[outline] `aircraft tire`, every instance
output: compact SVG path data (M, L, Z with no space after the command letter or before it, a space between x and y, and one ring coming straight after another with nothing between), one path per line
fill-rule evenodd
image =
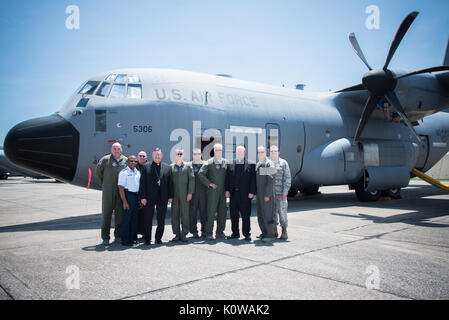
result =
M6 175L0 175L0 180L7 180L8 179L8 175L4 174Z
M287 196L290 197L295 197L297 195L298 191L298 189L294 187L291 187L289 191Z
M355 189L356 195L359 201L364 202L375 202L379 200L381 196L381 192L380 190L368 192L369 191L365 191L364 186L363 179L356 184Z
M400 199L401 197L401 188L394 188L392 189L383 190L382 192L382 196L391 197L393 199Z
M300 193L301 193L308 196L313 195L315 195L319 193L319 186L313 186L315 187L301 188L299 189Z

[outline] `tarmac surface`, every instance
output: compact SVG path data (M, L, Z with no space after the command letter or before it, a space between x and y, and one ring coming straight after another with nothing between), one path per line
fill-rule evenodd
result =
M320 195L289 199L289 240L265 244L255 237L259 234L254 202L251 221L252 241L248 242L242 239L211 241L189 239L188 243L170 242L173 236L168 211L163 244L146 246L142 242L130 248L116 243L106 247L101 244L100 232L101 210L101 193L47 180L14 177L0 183L0 299L241 299L245 300L328 299L449 299L449 194L421 181L413 181L403 192L403 199L361 204L346 186L322 187ZM230 235L230 221L228 216L225 234Z

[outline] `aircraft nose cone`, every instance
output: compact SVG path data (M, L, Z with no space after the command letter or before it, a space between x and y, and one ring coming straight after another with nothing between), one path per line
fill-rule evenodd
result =
M74 128L72 124L56 114L50 116L32 119L18 124L9 131L4 142L4 151L7 158L16 165L29 169L65 182L70 182L73 180L76 170L78 158L79 144L79 132Z

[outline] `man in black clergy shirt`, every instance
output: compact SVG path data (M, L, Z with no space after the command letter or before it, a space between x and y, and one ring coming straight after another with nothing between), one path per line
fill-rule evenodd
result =
M162 152L160 148L155 148L152 154L153 162L151 163L148 162L144 164L141 174L139 197L144 208L144 234L145 244L149 245L151 242L152 223L155 205L157 212L157 227L155 237L155 243L162 244L162 238L165 226L165 219L168 203L172 202L174 193L174 189L171 174L171 170L169 165L162 162Z
M250 225L251 207L251 202L256 192L256 183L255 164L248 163L245 159L245 146L238 146L236 149L236 160L227 167L226 188L226 196L230 198L230 213L232 228L232 235L228 239L240 238L239 225L239 212L241 213L242 219L242 231L243 235L247 241L251 241Z

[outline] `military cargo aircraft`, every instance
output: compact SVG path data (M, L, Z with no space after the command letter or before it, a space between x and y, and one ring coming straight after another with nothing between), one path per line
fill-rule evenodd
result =
M401 189L408 185L413 170L427 171L449 151L449 113L441 111L449 108L449 53L447 48L442 66L416 71L389 69L389 63L404 36L418 13L413 11L402 22L395 36L382 69L371 69L353 33L349 34L349 40L357 54L369 70L363 77L361 84L335 92L315 93L233 79L229 76L204 74L176 70L154 69L122 69L105 72L89 78L55 114L22 122L11 129L4 142L5 152L10 161L18 165L77 186L100 189L99 185L91 178L100 158L109 152L111 144L118 141L123 145L125 155L136 154L141 150L151 151L158 146L165 152L165 161L172 156L176 147L182 146L189 155L194 147L201 147L204 158L210 158L213 142L223 142L226 158L232 158L236 145L243 142L248 146L248 158L255 161L257 145L278 145L292 172L292 195L299 191L308 194L314 193L323 185L348 185L361 201L377 201L382 193L399 198Z

